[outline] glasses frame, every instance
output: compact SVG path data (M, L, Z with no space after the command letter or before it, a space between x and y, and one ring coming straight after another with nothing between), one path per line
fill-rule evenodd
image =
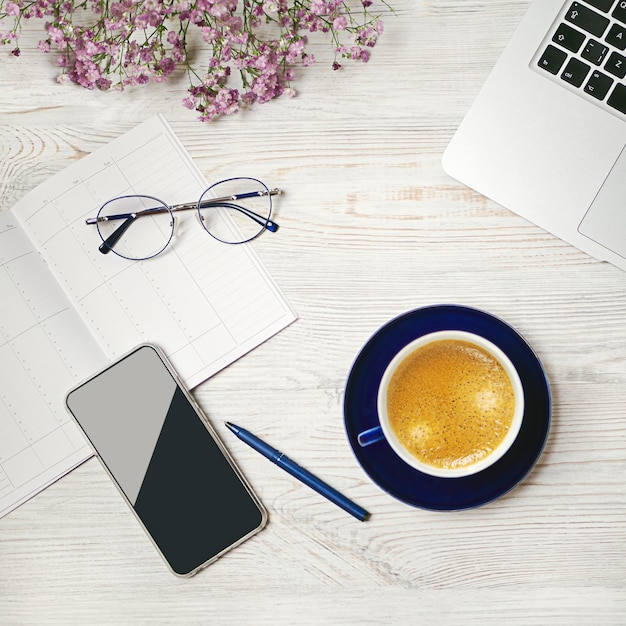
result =
M159 255L168 247L174 236L175 213L181 211L196 210L198 220L205 231L215 240L230 245L237 245L251 241L259 236L265 231L276 232L279 227L277 223L271 219L273 209L272 202L272 197L282 193L279 188L270 189L260 180L250 177L232 177L217 182L211 185L204 190L197 201L193 202L171 205L154 196L142 194L129 194L116 197L106 201L100 208L96 217L86 219L85 223L89 225L96 225L102 242L98 249L103 254L113 253L128 260L146 260ZM172 225L171 232L165 244L157 251L149 256L137 258L124 255L114 249L115 245L137 218L165 213L169 213ZM257 233L247 238L237 241L229 241L218 237L207 228L201 210L207 208L224 208L237 211L254 221L261 227ZM130 198L146 199L156 202L160 206L145 209L131 213L124 213L102 216L101 213L110 203ZM251 181L260 185L262 189L256 191L213 198L204 199L205 195L217 186L237 180L246 181ZM268 196L269 204L269 211L266 217L259 214L235 202L249 198ZM99 225L104 222L108 223L114 220L123 220L121 224L111 233L105 237L101 231Z

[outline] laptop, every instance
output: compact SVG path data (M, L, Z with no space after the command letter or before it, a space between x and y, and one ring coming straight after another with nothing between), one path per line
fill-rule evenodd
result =
M596 258L626 269L626 0L534 0L522 21L444 153L443 168L452 177Z

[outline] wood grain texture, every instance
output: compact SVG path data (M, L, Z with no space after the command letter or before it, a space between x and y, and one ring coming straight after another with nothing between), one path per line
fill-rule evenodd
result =
M195 394L271 514L267 529L191 580L178 580L169 574L95 459L91 460L0 521L0 624L142 623L261 624L626 624L626 273L591 258L450 179L441 168L441 154L525 10L528 1L395 0L396 14L385 19L386 31L369 64L330 71L331 52L323 41L313 41L318 64L298 76L296 98L273 102L205 126L179 104L186 86L182 75L166 84L119 93L96 93L54 83L54 60L34 50L41 33L34 22L23 32L21 59L3 58L0 81L0 209L6 209L37 184L157 112L163 113L208 178L251 174L285 190L276 210L280 233L260 239L254 247L299 314L299 321L198 388ZM444 514L406 507L374 486L355 459L344 435L342 409L344 384L353 359L369 336L391 317L416 307L441 301L481 307L507 320L526 337L544 363L554 394L553 428L543 457L528 478L513 492L482 509ZM291 478L224 431L222 419L242 423L373 512L371 520L361 524Z

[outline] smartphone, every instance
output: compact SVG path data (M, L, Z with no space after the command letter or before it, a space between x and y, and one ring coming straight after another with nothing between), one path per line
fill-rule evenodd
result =
M95 453L172 572L178 576L191 576L262 529L267 521L267 513L162 351L154 345L142 344L69 392L66 397L66 407L89 441Z

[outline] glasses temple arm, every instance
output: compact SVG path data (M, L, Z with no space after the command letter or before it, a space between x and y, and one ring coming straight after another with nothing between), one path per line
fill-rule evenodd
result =
M117 214L86 219L85 223L89 225L120 220L124 220L121 225L108 236L98 248L101 253L108 254L137 217L148 214L152 214L169 212L169 208L165 207L152 207L135 213Z
M120 220L125 220L132 217L133 218L140 217L144 215L163 213L169 212L169 208L165 206L161 207L155 207L146 209L132 213L118 214L88 218L84 221L88 225L92 225L105 222ZM181 208L195 208L196 204L190 204L188 205L177 205Z
M99 246L98 250L103 254L109 253L125 232L132 224L136 218L136 214L132 214L127 217L127 219Z
M264 217L244 207L228 202L216 202L216 200L212 200L210 201L204 202L197 204L198 208L227 208L236 210L242 213L270 232L276 232L280 226L277 223L270 219Z
M204 205L205 202L210 204L213 203L229 202L256 197L270 197L275 195L279 195L282 193L280 189L275 188L258 191L260 190L255 191L214 198L205 200L202 204Z

